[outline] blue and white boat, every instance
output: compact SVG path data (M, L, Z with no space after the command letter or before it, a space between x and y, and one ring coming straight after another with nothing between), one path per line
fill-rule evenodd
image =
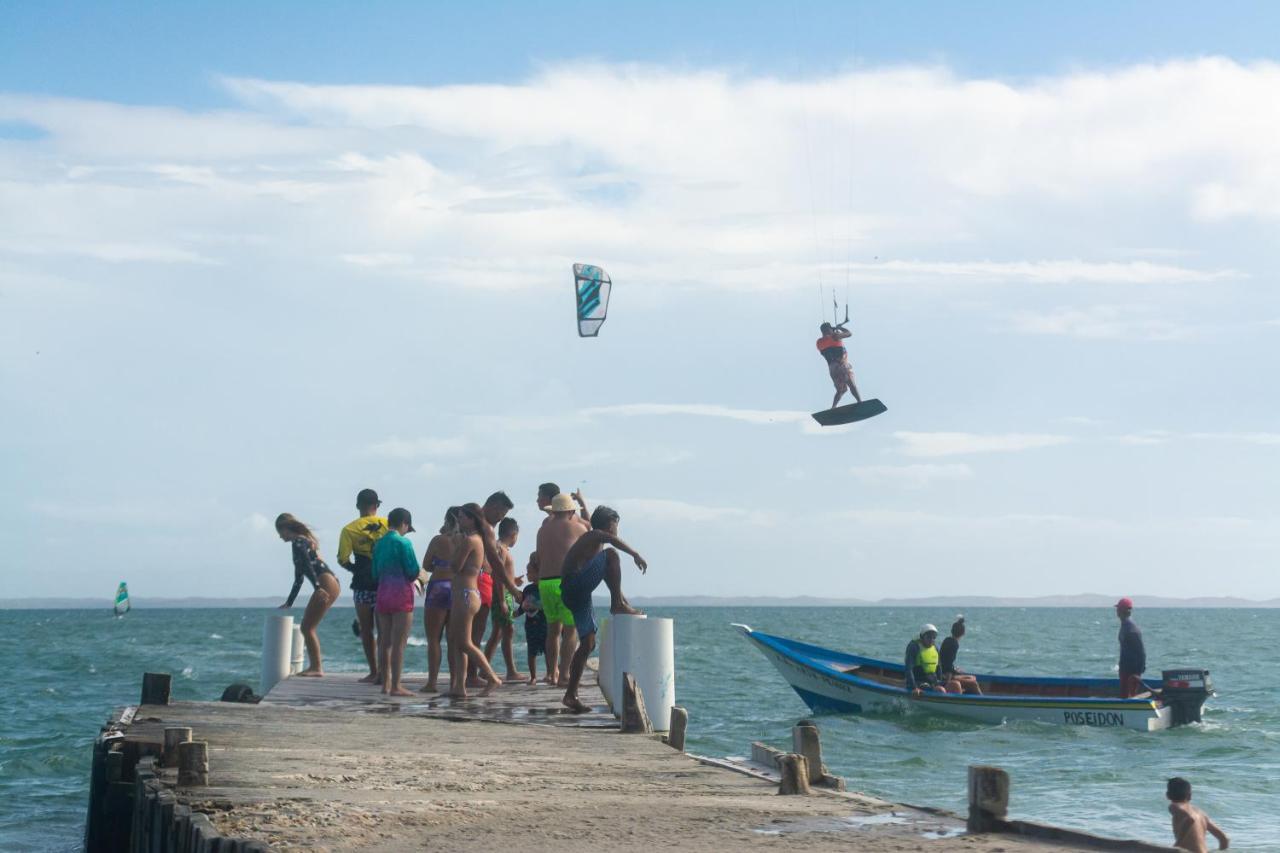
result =
M905 687L904 664L863 657L756 631L746 625L734 624L774 665L813 713L921 712L939 714L998 724L1005 721L1028 720L1074 726L1117 727L1150 732L1200 720L1202 704L1214 693L1208 671L1196 669L1165 670L1161 689L1137 698L1121 699L1119 678L1026 677L1003 675L975 674L983 695L926 692L915 698Z

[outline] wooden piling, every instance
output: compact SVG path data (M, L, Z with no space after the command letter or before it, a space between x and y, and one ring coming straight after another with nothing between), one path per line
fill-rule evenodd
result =
M668 734L665 740L670 746L683 753L684 749L688 718L688 713L685 708L674 705L671 709Z
M998 831L1004 828L1008 812L1009 792L1009 776L1007 772L997 767L985 766L968 766L969 811L966 829L971 833L981 833Z
M793 727L793 751L805 757L807 762L809 783L814 784L822 782L824 774L819 731L816 725L805 721Z
M178 775L177 782L179 786L202 786L208 784L208 743L203 741L189 741L178 744Z
M178 745L192 740L192 729L185 727L165 727L164 732L164 743L161 761L164 767L173 767L177 766Z
M172 676L168 673L144 673L140 705L168 705L170 701Z
M778 794L783 795L810 794L809 775L809 770L805 756L795 753L788 753L782 755L778 760L778 767L781 779Z
M634 676L630 673L623 673L623 708L621 733L631 733L650 734L654 731L645 706L643 696Z

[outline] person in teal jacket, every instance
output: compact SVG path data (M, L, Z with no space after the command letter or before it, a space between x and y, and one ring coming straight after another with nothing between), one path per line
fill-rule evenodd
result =
M372 575L377 585L375 610L378 622L378 658L383 694L398 696L412 696L401 684L404 653L413 619L415 592L423 577L412 543L406 538L406 534L414 532L411 515L407 509L395 508L387 517L388 532L374 543L372 559Z

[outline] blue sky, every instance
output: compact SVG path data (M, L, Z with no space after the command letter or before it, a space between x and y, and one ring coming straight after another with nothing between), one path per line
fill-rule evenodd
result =
M1273 565L1280 550L1280 409L1270 392L1280 333L1274 245L1280 212L1280 71L1268 40L1280 15L1271 4L1072 4L667 4L271 5L8 4L0 9L0 398L1 513L14 567L7 595L109 594L122 576L142 595L268 594L288 588L288 559L266 521L286 510L313 522L330 551L357 490L368 485L427 520L451 504L507 488L532 535L534 487L549 478L619 507L624 530L654 566L635 593L840 595L1115 593L1280 595ZM831 398L812 340L832 288L852 305L854 361L863 391L888 403L888 414L848 430L814 430L806 414ZM570 263L600 262L617 282L610 318L598 340L578 340L568 319Z

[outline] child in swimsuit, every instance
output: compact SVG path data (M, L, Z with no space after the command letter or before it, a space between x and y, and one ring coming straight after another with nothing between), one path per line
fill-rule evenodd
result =
M500 586L496 591L498 605L491 608L492 626L489 640L484 649L486 657L491 660L500 643L506 667L506 680L523 680L526 676L519 671L514 658L513 644L514 634L514 619L517 614L515 598L500 579L505 577L517 582L511 550L517 543L519 536L519 527L515 518L507 517L500 522L497 529L499 550L505 562L497 569L502 573L499 577Z
M536 685L537 681L536 669L538 656L545 653L547 630L546 616L543 612L538 589L538 568L536 560L531 556L526 572L529 583L524 589L521 610L525 618L525 632L530 685Z

